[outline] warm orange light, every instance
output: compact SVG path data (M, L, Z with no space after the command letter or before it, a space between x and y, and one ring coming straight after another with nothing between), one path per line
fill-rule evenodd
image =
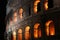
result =
M25 29L25 40L29 40L30 38L30 31L29 33L30 27L28 25Z
M13 40L16 40L16 33L17 32L13 31Z
M40 1L41 0L36 0L34 3L34 5L37 5Z
M41 29L39 31L39 38L42 36Z
M28 25L25 29L25 31L29 31L30 29L30 27Z
M22 33L22 29L20 29L19 28L18 33Z
M47 23L46 21L45 27L46 25L46 33L48 37L50 33L50 35L55 35L55 33L54 24L50 24L54 22L52 20L51 21L50 19Z
M49 26L48 28L47 26L46 31L47 36L49 36Z
M13 21L16 22L17 22L17 12L14 12L13 17Z
M52 23L50 23L50 35L53 35L51 36L55 35L55 31L54 24Z
M22 40L22 29L19 29L18 32L18 40Z
M54 28L51 28L50 31L50 35L55 35L55 31Z
M52 21L48 21L48 23L47 21L45 25L46 27L46 33L48 37L49 35L49 26Z
M23 9L21 8L20 7L19 12L20 17L22 20L23 15L22 17L23 13Z
M40 24L38 23L37 22L34 26L35 30L36 29L38 28Z
M34 3L34 13L37 13L37 6L40 1L41 0L36 0Z
M34 38L38 38L38 29L35 30L34 28Z
M46 11L48 8L48 2L47 3L46 1L44 5Z
M29 40L30 38L30 33L29 32L25 32L25 40Z
M37 6L34 6L34 13L37 13Z
M38 23L37 22L34 26L34 38L38 38L38 36L42 36L38 33L42 32L38 30L38 27L41 25Z

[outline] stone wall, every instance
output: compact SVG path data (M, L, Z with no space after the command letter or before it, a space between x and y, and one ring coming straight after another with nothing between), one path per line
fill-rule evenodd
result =
M60 7L60 0L53 0L54 6L55 7Z

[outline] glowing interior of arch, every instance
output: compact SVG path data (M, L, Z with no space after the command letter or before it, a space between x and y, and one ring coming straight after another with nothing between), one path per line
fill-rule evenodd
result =
M41 0L36 0L34 3L34 13L37 13L37 6L40 1Z

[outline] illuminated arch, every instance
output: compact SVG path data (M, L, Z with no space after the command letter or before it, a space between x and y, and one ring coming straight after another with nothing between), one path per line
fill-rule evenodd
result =
M48 10L48 2L47 0L44 4L45 11L46 10Z
M50 35L55 35L55 28L53 27L55 27L53 22L51 22L49 26L50 26L50 30L49 28L50 31Z
M13 39L11 40L16 40L16 31L13 31L12 33Z
M19 10L19 16L21 20L23 17L23 9L22 6Z
M44 9L47 10L48 10L48 0L45 0L44 5Z
M55 35L55 30L54 25L52 20L48 20L50 21L47 21L45 25L46 27L46 32L47 36L51 35Z
M35 0L34 5L34 13L37 13L37 6L40 1L41 0Z
M29 33L30 29L30 26L26 26L25 31L25 39L28 40L30 39L30 31Z
M41 37L41 28L40 30L38 29L40 25L41 24L37 23L34 25L34 38L38 38Z
M22 40L22 29L19 29L18 32L18 40Z
M13 15L13 21L16 22L17 22L17 12L14 12Z

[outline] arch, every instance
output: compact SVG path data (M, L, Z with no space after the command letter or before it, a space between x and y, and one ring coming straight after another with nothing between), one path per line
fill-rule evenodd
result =
M38 28L40 24L38 23L37 22L34 26L35 30L36 29Z
M16 31L13 31L12 33L13 39L11 40L16 40Z
M47 10L48 10L48 1L45 1L44 5L44 9Z
M34 5L34 13L37 13L37 6L40 1L41 0L35 0Z
M51 22L49 26L50 26L50 30L49 28L50 32L50 35L53 35L51 36L55 35L55 28L53 27L55 27L53 22Z
M19 9L19 16L21 20L23 17L23 8L21 6Z
M50 5L48 5L49 9L54 7L54 0L48 0L48 4ZM55 6L57 6L56 4Z
M34 26L34 38L38 38L41 37L41 28L39 26L41 25L38 23L37 22ZM40 28L40 29L39 30L39 28Z
M17 22L17 14L16 10L13 14L13 21L16 22Z
M22 29L19 29L18 32L18 40L22 40Z
M30 26L26 26L25 31L25 40L29 40L30 38L30 31L29 33L30 29Z
M29 31L30 30L30 26L27 26L25 29L25 31Z
M40 10L41 12L41 5L40 1L37 5L37 14Z
M52 20L48 20L45 25L46 27L46 32L47 36L51 35L55 35L55 30L54 25Z

